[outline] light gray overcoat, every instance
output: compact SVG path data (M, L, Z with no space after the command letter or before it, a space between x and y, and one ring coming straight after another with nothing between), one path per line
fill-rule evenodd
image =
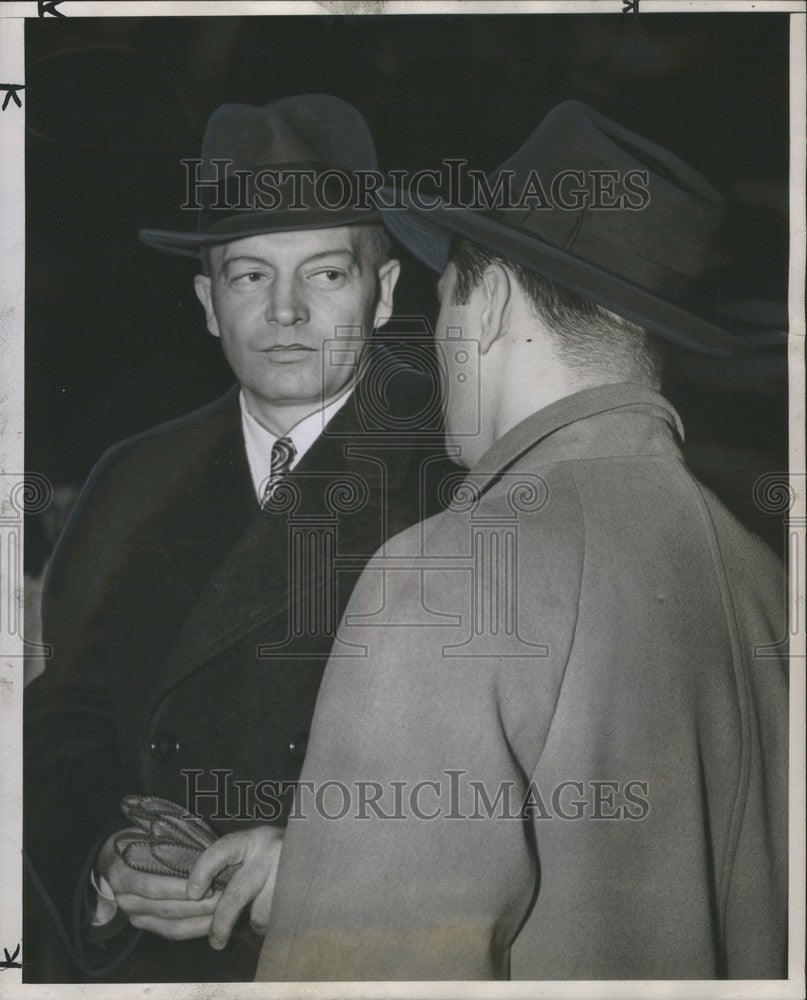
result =
M298 806L305 819L291 819L283 850L273 912L257 975L262 980L772 978L786 976L788 688L781 640L785 632L782 565L687 470L679 449L680 421L666 400L645 388L624 384L584 390L536 413L500 439L468 477L482 495L408 530L370 563L352 596L319 696Z

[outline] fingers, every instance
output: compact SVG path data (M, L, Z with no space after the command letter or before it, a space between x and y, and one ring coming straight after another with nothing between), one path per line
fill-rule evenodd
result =
M253 902L250 912L250 921L253 928L259 935L265 935L269 920L277 875L277 867L276 865Z
M187 882L187 898L193 900L200 899L208 889L215 876L229 864L241 860L243 853L241 842L237 835L226 835L218 840L204 851L190 872Z
M155 875L138 871L130 867L120 859L118 864L113 864L108 871L107 878L117 900L120 895L132 895L155 900L187 900L186 879L165 875Z
M211 946L216 949L221 949L227 944L234 925L244 908L257 894L263 883L263 876L253 868L246 868L237 872L232 878L222 894L212 918L209 934Z
M260 928L268 919L283 837L275 830L264 828L254 828L239 837L238 845L241 849L238 853L230 855L231 860L243 859L242 866L232 877L223 892L211 922L210 941L213 948L223 948L229 939L233 926L243 910L249 903L261 896L261 901L256 910L258 920L255 928Z
M184 940L209 936L211 916L198 916L182 920L170 919L164 919L155 916L142 914L135 914L129 918L131 924L138 929L149 931L171 940Z
M117 902L130 919L134 916L147 916L165 919L189 919L197 917L208 917L212 915L220 899L220 893L199 901L191 901L184 899L155 900L131 894L122 894L117 897Z

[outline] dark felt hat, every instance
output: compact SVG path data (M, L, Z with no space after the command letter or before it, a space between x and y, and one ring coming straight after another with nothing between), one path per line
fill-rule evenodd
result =
M377 158L372 137L364 117L351 105L333 96L315 94L289 97L258 106L231 103L219 106L209 119L202 143L201 162L185 168L190 179L188 207L198 215L196 232L140 229L140 239L158 250L196 257L202 247L263 233L332 227L372 221L380 217L373 204L354 197L360 172L377 170Z
M384 208L384 221L392 233L425 264L440 273L446 266L451 236L464 237L519 263L684 347L712 355L730 355L747 351L746 343L719 328L717 301L717 236L721 204L719 193L698 173L678 157L577 101L568 101L553 108L518 151L487 178L491 192L507 171L512 207L506 206L502 197L492 206L428 207L424 201L404 194L406 209ZM381 191L386 205L393 206L393 193L388 188Z

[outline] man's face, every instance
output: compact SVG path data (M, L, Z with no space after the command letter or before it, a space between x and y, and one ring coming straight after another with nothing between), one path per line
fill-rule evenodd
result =
M353 380L363 340L390 315L398 265L394 260L375 266L366 232L356 226L256 235L210 248L210 276L197 275L196 292L206 311L208 330L220 339L225 356L254 408L316 407L339 394ZM339 345L326 344L338 337Z

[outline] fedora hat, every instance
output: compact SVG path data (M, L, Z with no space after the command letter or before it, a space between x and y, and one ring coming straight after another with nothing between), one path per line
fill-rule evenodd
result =
M292 230L326 228L370 221L381 218L373 203L343 195L360 172L377 170L377 158L372 137L364 117L348 103L329 95L313 94L281 99L259 106L230 103L218 107L209 119L203 138L200 161L185 161L189 185L185 208L194 209L198 216L195 233L146 228L138 231L142 241L155 249L197 258L202 247L259 234Z
M398 208L392 202L389 188L382 189L384 220L389 230L421 261L439 273L446 267L452 235L467 238L541 275L678 344L706 354L728 355L746 352L747 344L719 327L716 308L717 234L721 205L720 195L700 174L670 152L578 102L569 100L553 108L517 152L487 178L489 192L506 179L510 198L500 197L491 205L425 205L421 199L398 192Z

